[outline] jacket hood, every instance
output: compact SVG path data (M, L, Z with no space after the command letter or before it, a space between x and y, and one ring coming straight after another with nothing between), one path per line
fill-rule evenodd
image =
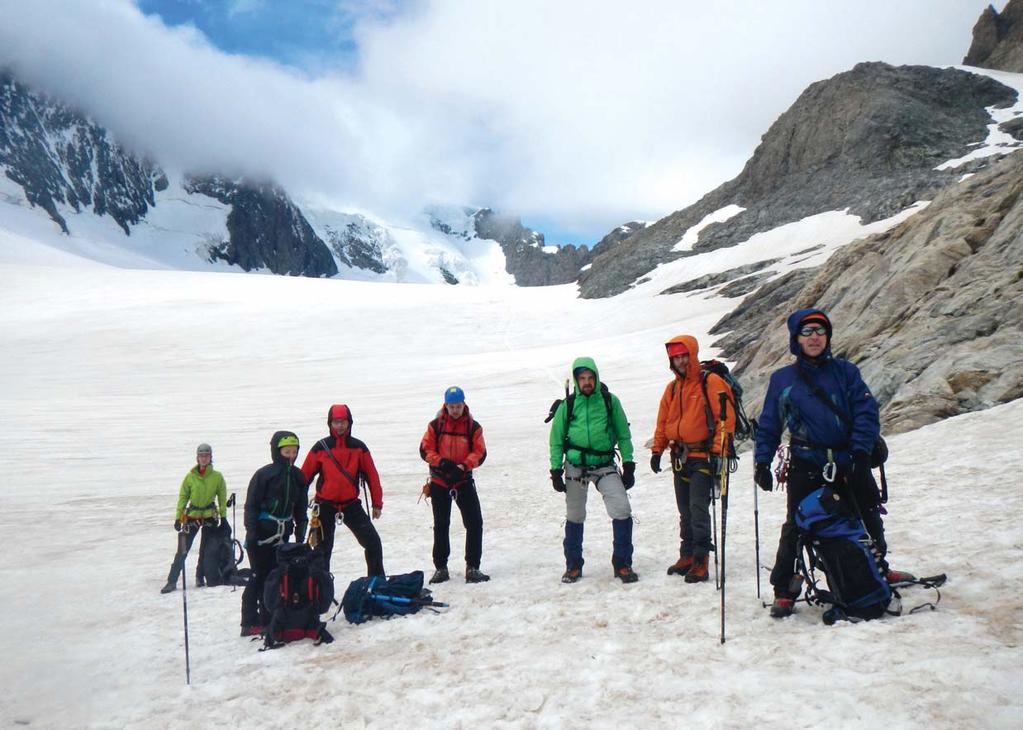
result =
M297 435L293 431L281 430L275 432L271 438L270 443L271 456L273 464L285 465L289 462L281 454L280 449L277 445L280 439L286 436L291 436L297 439Z
M821 316L827 322L826 327L829 333L826 347L822 354L820 359L827 359L831 357L832 336L831 338L832 326L831 321L823 310L815 308L805 308L796 311L791 314L787 320L787 324L790 336L790 352L799 358L803 357L802 351L797 340L799 325L801 321L811 314L815 314Z
M695 337L688 335L679 335L669 340L665 345L666 351L671 344L679 343L684 345L689 354L687 369L686 374L678 373L671 364L671 357L668 358L669 368L677 377L694 378L698 378L700 369L699 348L698 342Z
M572 368L573 379L576 393L579 394L581 393L575 371L580 368L585 368L590 370L594 373L596 382L595 385L594 393L600 392L600 378L598 369L592 357L578 357L573 361Z
M330 426L330 421L341 419L349 421L349 428L346 435L351 435L354 422L350 408L344 404L333 404L328 411L327 420L328 429L331 435L336 438L340 436Z

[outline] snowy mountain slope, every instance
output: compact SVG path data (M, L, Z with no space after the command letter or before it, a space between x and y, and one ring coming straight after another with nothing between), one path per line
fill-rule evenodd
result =
M1019 518L1023 507L1023 407L1019 401L892 438L888 532L896 567L951 575L938 611L864 624L824 627L815 608L773 622L755 596L751 466L745 457L733 478L728 523L727 644L718 644L718 595L711 584L691 586L663 573L677 555L677 519L669 474L651 475L639 448L639 480L634 490L637 585L623 586L610 577L610 528L599 499L591 495L583 582L560 585L563 504L547 481L545 413L575 355L591 354L629 414L638 445L649 436L666 371L662 342L684 330L700 337L730 304L723 298L624 295L613 300L579 301L570 286L539 289L435 287L110 268L88 263L88 278L80 269L0 263L0 325L11 357L0 359L0 444L7 487L0 493L0 528L27 538L11 542L0 576L4 590L0 716L35 727L171 727L185 714L222 727L251 727L271 722L306 727L392 727L413 718L420 727L837 727L1011 728L1018 724L1021 638ZM355 433L372 448L386 490L381 532L389 572L429 568L430 511L416 501L425 473L416 446L447 385L461 384L486 432L490 457L477 475L485 518L484 565L493 582L469 587L457 578L436 591L450 611L358 626L331 624L337 642L320 648L305 642L264 654L237 634L240 594L226 587L188 591L193 686L184 687L180 593L158 594L174 549L173 502L199 440L208 440L231 491L242 493L253 470L268 460L268 436L276 427L296 428L306 449L323 431L328 404L347 401L355 414ZM769 565L783 511L781 494L759 495L762 564ZM354 540L341 530L333 563L340 589L364 568ZM451 537L457 557L463 533L455 519Z

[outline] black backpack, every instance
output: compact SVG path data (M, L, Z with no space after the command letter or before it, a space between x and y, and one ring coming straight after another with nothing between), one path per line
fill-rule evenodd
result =
M326 568L326 560L321 551L315 551L306 543L286 543L277 547L277 565L269 574L266 580L263 596L264 605L270 616L270 620L264 632L265 648L277 648L285 643L306 638L316 639L316 644L333 642L333 638L327 631L319 616L330 608L334 599L334 589L333 578Z
M734 443L741 443L756 436L757 423L755 419L750 419L746 414L742 400L743 388L738 380L724 363L715 359L700 362L701 382L710 433L714 433L713 419L710 408L706 381L709 373L713 373L723 379L730 391L730 401L735 416Z
M251 575L251 569L241 569L237 567L244 559L244 551L239 541L233 538L230 531L217 530L215 534L208 537L208 543L203 559L203 572L207 586L232 585L241 586L246 584Z

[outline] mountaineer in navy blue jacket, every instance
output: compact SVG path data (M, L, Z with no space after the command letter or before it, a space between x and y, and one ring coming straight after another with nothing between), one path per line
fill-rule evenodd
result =
M798 534L794 516L800 501L827 482L855 498L866 528L881 554L881 569L891 583L912 578L909 574L890 570L883 558L887 551L877 486L871 473L870 456L880 433L878 405L856 366L847 360L834 358L831 353L832 325L826 314L818 309L801 309L789 316L790 349L797 361L774 372L771 377L759 423L755 449L755 483L767 492L774 488L770 465L785 430L789 431L791 460L788 475L787 512L771 577L776 597L770 613L776 618L790 615L801 588L795 569ZM846 418L840 417L811 387L815 386Z

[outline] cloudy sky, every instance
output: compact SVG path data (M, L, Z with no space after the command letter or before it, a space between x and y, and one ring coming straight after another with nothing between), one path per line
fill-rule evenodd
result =
M768 126L812 82L846 70L861 60L946 65L960 63L986 0L784 0L653 0L628 3L610 0L0 0L0 65L10 65L20 78L83 108L128 144L147 151L170 170L216 170L272 177L301 199L371 212L399 221L430 203L485 205L520 214L554 243L594 241L620 222L654 219L681 208L739 172Z

